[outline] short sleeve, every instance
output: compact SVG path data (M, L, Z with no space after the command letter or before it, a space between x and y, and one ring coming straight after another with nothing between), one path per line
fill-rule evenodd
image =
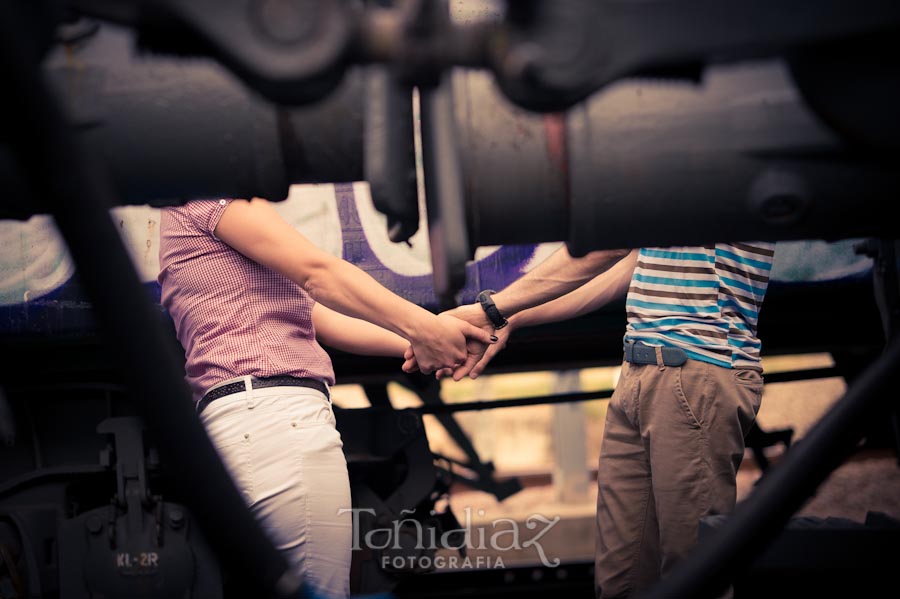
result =
M214 208L211 212L208 219L208 229L209 233L213 238L218 239L215 235L215 230L222 215L233 200L229 199L219 199L215 204Z
M220 199L216 200L197 200L189 202L185 205L185 212L194 226L201 232L207 234L216 239L214 232L219 221L222 215L232 200L230 199Z

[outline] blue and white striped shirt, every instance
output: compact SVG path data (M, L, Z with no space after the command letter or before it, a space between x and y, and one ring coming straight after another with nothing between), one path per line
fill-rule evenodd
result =
M624 339L684 349L691 358L730 368L760 368L760 342L756 335L758 316L766 291L774 255L775 243L753 242L691 247L641 248L626 301L628 323Z

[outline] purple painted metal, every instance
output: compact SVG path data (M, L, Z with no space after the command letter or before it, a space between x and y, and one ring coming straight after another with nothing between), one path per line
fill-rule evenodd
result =
M343 258L357 265L385 286L406 299L432 310L437 309L439 302L434 291L431 275L412 276L399 274L384 265L374 252L364 232L357 208L352 184L335 184L335 190L338 212L343 232ZM520 276L534 255L537 244L522 245L506 245L481 260L470 262L466 267L466 286L461 290L460 301L464 303L473 302L479 290L486 288L502 289Z

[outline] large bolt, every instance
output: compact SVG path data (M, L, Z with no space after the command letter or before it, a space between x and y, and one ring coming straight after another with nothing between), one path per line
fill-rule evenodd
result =
M804 217L811 203L807 186L801 178L790 172L778 169L769 169L760 174L752 183L749 198L752 210L767 223L775 225L788 225L796 223Z
M95 515L91 515L85 520L85 524L86 528L90 533L95 535L100 533L103 528L103 521L99 516Z
M181 509L177 508L170 508L168 512L168 516L170 525L173 529L178 529L183 526L185 521L185 517L184 513Z
M400 432L405 435L409 435L417 431L422 423L419 415L413 412L403 412L397 416L397 426Z
M252 13L254 21L262 32L273 41L285 44L294 44L311 36L318 21L319 12L318 3L307 0L259 0L253 4Z

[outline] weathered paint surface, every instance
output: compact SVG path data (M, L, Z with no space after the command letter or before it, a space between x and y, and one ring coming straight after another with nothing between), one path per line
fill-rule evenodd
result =
M355 263L387 287L411 301L432 309L438 306L433 290L426 224L422 217L419 231L411 240L411 246L392 243L387 237L384 217L374 209L366 183L294 186L287 200L275 205L285 219L325 250ZM92 327L90 307L79 287L71 259L51 219L45 216L36 216L26 222L0 221L0 333L76 334ZM855 255L850 241L836 243L812 242L792 242L779 244L772 284L804 283L867 276L871 268L871 260ZM467 283L460 296L462 302L472 302L478 290L486 288L501 289L556 249L560 244L531 244L481 248L467 268ZM154 301L159 299L158 273L159 211L146 205L115 208L112 216L119 228L140 277Z

